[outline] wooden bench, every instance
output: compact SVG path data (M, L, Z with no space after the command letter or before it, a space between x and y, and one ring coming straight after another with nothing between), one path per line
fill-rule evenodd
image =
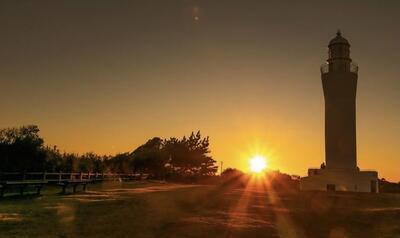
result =
M86 179L73 180L75 179L71 180L62 180L57 183L57 185L62 187L62 194L65 194L68 186L72 186L73 190L73 194L74 193L76 192L76 188L80 185L82 185L83 189L83 191L86 191L86 188L87 184L92 182L92 180Z
M40 196L40 192L44 185L47 184L47 181L39 180L30 180L32 181L26 180L22 180L20 181L4 181L0 182L0 197L3 197L6 191L10 188L19 188L19 193L21 196L23 195L26 188L28 187L32 187L36 188L36 194Z

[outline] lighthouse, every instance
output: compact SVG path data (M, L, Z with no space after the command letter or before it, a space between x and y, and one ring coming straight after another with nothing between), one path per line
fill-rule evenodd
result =
M326 167L333 169L345 169L354 170L357 168L356 155L356 95L358 72L358 66L351 61L350 54L350 45L346 39L342 37L339 30L334 38L329 42L329 57L326 64L321 66L321 76L323 88L325 104L325 147Z
M300 188L303 190L308 190L370 192L374 193L378 192L378 174L374 171L360 171L357 164L356 123L356 98L358 74L358 67L352 60L350 56L350 44L342 35L339 30L333 39L329 43L328 48L328 60L320 67L325 106L325 163L318 169L309 169L307 177L300 178Z

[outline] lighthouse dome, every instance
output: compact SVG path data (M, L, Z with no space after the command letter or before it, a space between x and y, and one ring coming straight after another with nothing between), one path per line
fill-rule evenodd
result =
M344 44L349 45L349 42L343 37L342 36L340 30L338 30L337 34L336 32L336 37L331 40L329 44L329 45L340 44Z

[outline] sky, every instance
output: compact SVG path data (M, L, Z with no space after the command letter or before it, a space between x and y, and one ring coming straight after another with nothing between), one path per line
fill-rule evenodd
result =
M327 58L327 45L339 28L351 44L351 57L359 66L357 101L357 142L358 164L361 169L378 171L381 178L399 182L400 130L400 27L400 1L326 1L184 0L134 0L128 1L106 0L21 0L0 0L0 128L33 124L38 125L47 144L56 145L62 150L81 153L91 151L102 154L113 154L132 150L153 137L181 137L197 130L210 137L212 157L225 166L247 170L249 157L259 154L267 157L270 168L303 176L309 167L318 167L324 160L324 102L319 67Z

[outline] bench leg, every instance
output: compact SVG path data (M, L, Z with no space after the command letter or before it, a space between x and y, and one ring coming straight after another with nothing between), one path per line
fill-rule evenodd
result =
M86 191L86 185L88 184L83 184L83 191Z
M40 193L42 186L38 186L37 189L37 195L40 195Z
M65 194L66 192L66 186L64 186L66 185L62 186L62 194Z
M74 184L73 187L73 193L77 192L76 191L77 184Z

